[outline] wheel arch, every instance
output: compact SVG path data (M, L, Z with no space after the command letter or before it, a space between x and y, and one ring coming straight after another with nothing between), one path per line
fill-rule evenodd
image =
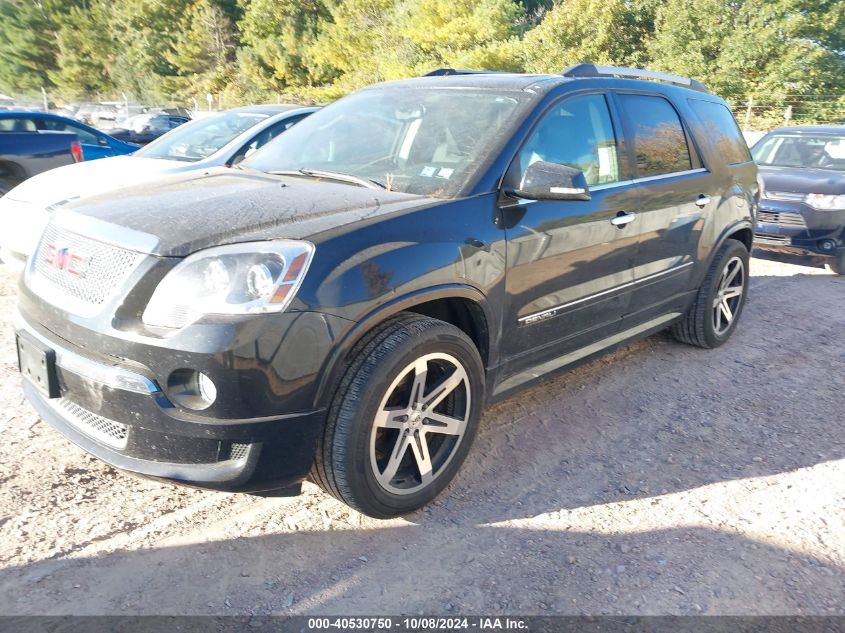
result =
M726 239L733 239L739 241L745 245L750 254L753 247L753 238L754 234L750 224L741 228L737 228L725 236L725 240L721 240L717 246L717 248L721 246Z
M352 355L358 345L365 337L382 323L401 312L408 312L431 317L450 323L465 333L473 342L478 350L485 368L489 366L491 355L497 352L492 348L495 339L492 334L493 316L485 295L473 286L461 284L447 284L402 296L378 307L367 314L353 326L337 344L325 363L315 396L315 405L321 408L328 407L343 374L352 361Z
M753 225L746 218L729 225L725 228L714 242L699 273L696 278L694 286L696 289L704 278L712 265L715 258L721 248L729 239L734 239L742 243L750 253L753 246Z
M0 159L0 180L3 180L12 188L25 179L26 173L22 166L13 161L5 160Z

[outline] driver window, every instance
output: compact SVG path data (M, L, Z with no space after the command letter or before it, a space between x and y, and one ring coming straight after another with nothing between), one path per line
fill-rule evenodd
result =
M544 116L523 147L519 155L520 167L523 171L534 162L543 161L555 163L578 169L583 172L589 186L620 181L618 151L606 100L603 95L586 95L569 99L555 106Z

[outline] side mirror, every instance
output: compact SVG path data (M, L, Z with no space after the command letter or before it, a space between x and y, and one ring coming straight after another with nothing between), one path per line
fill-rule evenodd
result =
M591 196L585 176L582 171L568 166L542 161L538 161L528 166L523 175L520 184L511 192L517 197L536 200L590 200Z

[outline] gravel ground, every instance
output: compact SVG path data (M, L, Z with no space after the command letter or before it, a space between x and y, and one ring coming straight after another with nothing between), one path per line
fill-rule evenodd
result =
M9 319L14 300L14 278L0 267L0 614L481 614L845 614L845 422L841 398L845 381L845 281L819 269L754 258L751 300L731 344L714 351L696 350L659 334L510 398L487 411L476 443L458 480L429 508L402 519L381 522L360 516L308 484L300 497L284 499L206 492L138 479L91 459L40 421L20 395Z

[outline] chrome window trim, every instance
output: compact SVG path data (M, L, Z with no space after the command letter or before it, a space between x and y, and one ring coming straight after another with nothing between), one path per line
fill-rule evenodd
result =
M142 375L120 367L105 364L89 359L58 345L37 332L30 326L16 307L13 317L13 323L16 331L24 331L51 349L56 353L56 365L67 371L92 381L108 387L146 395L157 394L160 390L156 383Z
M675 177L701 173L709 173L705 167L687 170L631 179L610 183L597 184L588 188L590 192L625 186L635 185L641 183L661 180Z
M647 182L681 176L689 175L699 173L705 173L709 170L703 167L699 168L697 168L664 174L661 174L633 179L634 184L635 183Z
M635 180L627 179L629 180L620 181L609 183L604 183L591 186L588 186L589 192L598 191L620 187L625 186L629 186L635 184Z
M550 308L518 318L518 323L527 324L543 319L546 315L551 315L555 312L597 298L655 279L668 274L677 272L693 265L693 262L687 262L678 266L646 276L640 279L625 283L597 293Z

